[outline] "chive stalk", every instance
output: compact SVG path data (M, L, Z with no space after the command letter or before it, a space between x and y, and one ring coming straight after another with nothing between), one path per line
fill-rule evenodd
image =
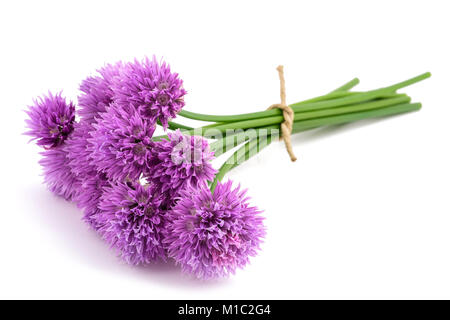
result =
M292 133L296 133L320 127L334 125L343 124L366 119L370 119L384 117L420 110L422 104L418 103L405 103L378 109L353 113L349 114L339 115L315 119L311 119L303 121L298 121L294 123ZM247 142L230 156L221 167L216 175L215 179L211 185L211 191L213 192L218 182L222 180L226 173L228 172L261 151L262 147L265 147L270 144L273 139L274 138L269 135L265 137L260 136ZM261 139L266 139L264 145L260 144Z

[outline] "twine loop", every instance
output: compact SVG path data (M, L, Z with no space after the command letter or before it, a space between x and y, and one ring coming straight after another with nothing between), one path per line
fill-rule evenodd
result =
M280 92L281 104L274 104L269 107L268 110L274 109L276 108L282 110L284 121L281 125L281 135L280 139L284 140L285 145L288 153L292 162L296 161L297 159L293 152L291 141L291 136L295 114L291 107L287 105L286 100L286 94L284 74L283 66L281 65L276 68L279 74L280 84Z

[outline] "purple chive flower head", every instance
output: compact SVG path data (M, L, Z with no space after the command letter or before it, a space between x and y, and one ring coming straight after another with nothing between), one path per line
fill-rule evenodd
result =
M151 185L143 186L138 183L130 183L125 184L121 183L105 189L100 205L100 212L97 216L97 222L99 227L99 231L102 236L113 248L117 250L125 261L131 264L146 264L161 259L165 260L165 252L162 242L163 216L164 212L160 208L162 198Z
M37 145L42 146L45 148L52 148L61 145L62 143L72 131L75 118L75 105L71 102L67 103L65 99L59 94L54 95L49 92L48 96L44 96L39 98L34 101L34 105L29 107L30 108L26 112L30 118L25 121L30 130L24 133L33 137L31 140L37 140Z
M111 186L110 182L107 180L104 174L93 174L85 177L80 182L79 190L80 190L75 199L78 207L82 209L84 213L83 218L84 221L95 230L98 230L100 226L99 223L99 215L101 212L99 206L103 193L106 188Z
M109 64L97 71L101 76L89 77L82 82L80 86L80 90L83 93L78 97L78 101L80 108L78 112L82 119L90 123L95 122L95 118L101 113L105 112L107 107L111 104L114 93L111 87L113 79L119 75L123 67L123 62L119 62L113 65Z
M92 137L89 141L93 145L92 162L96 166L99 171L105 173L108 178L115 181L123 181L127 178L133 180L139 179L140 175L148 171L148 161L152 144L151 138L155 129L155 124L147 119L141 117L140 114L131 108L125 108L112 104L105 113L98 118L98 123L94 125L95 130L91 133Z
M93 145L89 141L91 134L95 129L89 122L83 120L80 122L75 124L73 132L67 140L65 144L68 153L69 165L73 173L83 179L88 176L95 174L97 170L95 166L91 162L91 156Z
M218 183L213 194L206 186L200 188L183 191L180 200L169 214L167 226L167 235L164 241L167 247L169 257L174 258L177 264L181 265L183 271L193 274L199 278L208 279L227 275L235 272L236 268L243 268L249 261L249 257L256 255L265 234L263 220L258 209L249 205L246 190L241 191L239 187L232 189L232 181L225 183Z
M84 213L83 219L93 228L97 229L96 217L99 212L98 206L103 192L103 188L110 185L104 173L98 173L96 167L91 163L91 154L93 146L89 141L90 137L90 133L94 130L93 126L85 120L80 121L82 122L76 124L73 132L67 140L64 147L67 151L68 163L72 173L79 179L78 187L78 191L74 200L79 208L83 209Z
M121 106L132 106L144 116L154 122L158 120L167 128L169 119L174 118L184 105L184 96L186 93L182 86L184 81L178 78L178 73L172 73L169 65L164 62L158 63L155 57L151 60L146 58L141 62L136 60L132 63L126 64L119 77L115 77L112 86L114 93L114 101Z
M178 130L168 134L168 140L162 140L154 143L151 154L151 159L149 162L148 180L157 185L159 190L165 194L166 198L165 205L169 208L181 191L189 187L197 188L200 184L204 184L208 181L213 181L216 171L212 166L210 162L214 159L214 155L209 146L208 141L198 136L190 136L184 135Z
M79 181L75 175L72 172L69 166L69 162L64 144L41 152L42 158L39 162L43 168L44 180L50 191L67 200L71 200L76 197L79 191Z

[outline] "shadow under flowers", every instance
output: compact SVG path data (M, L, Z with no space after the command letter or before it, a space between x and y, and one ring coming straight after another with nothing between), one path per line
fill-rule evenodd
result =
M24 207L23 212L27 212L27 220L39 227L41 231L51 236L56 244L64 251L70 253L74 260L80 261L94 268L113 273L119 276L166 286L196 288L208 288L226 285L227 279L220 279L209 281L203 281L182 273L181 269L171 260L164 262L158 262L144 266L133 266L127 264L116 255L94 230L90 229L82 220L82 212L74 204L54 195L43 185L24 185L22 192L27 195L27 201L20 204Z

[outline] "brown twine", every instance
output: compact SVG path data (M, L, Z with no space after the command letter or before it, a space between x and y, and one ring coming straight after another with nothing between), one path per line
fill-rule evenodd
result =
M291 107L288 106L286 102L286 93L283 66L281 65L276 68L279 74L280 84L280 92L281 104L275 104L271 105L268 109L269 110L276 108L280 109L283 113L284 121L281 125L281 135L280 139L283 139L288 153L292 162L296 161L297 159L293 152L291 141L291 134L293 126L294 118L294 112Z

